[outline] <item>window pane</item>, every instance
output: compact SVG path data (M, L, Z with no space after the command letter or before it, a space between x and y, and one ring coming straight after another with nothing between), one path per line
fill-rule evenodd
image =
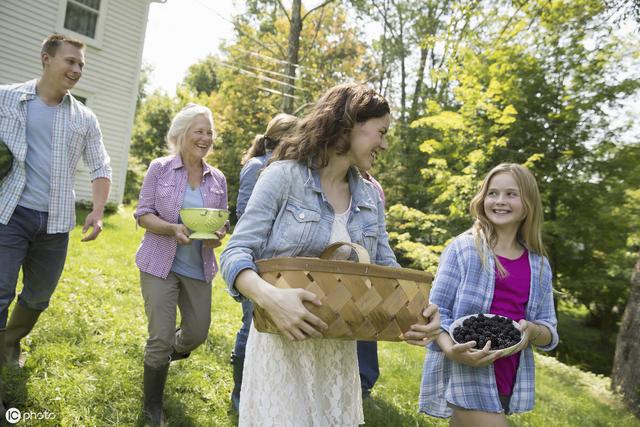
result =
M100 0L73 0L73 2L80 3L92 8L93 9L97 11L99 11L100 7Z
M96 26L97 22L98 14L87 9L69 2L68 2L65 16L64 27L68 29L87 36L91 38L95 37Z

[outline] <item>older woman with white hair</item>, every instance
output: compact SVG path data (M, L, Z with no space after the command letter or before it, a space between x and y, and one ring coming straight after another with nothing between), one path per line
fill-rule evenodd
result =
M174 117L167 138L171 155L153 160L150 164L141 189L138 206L134 214L137 223L147 230L136 255L136 263L140 270L141 289L148 322L148 334L144 357L144 413L147 423L154 425L165 425L162 407L163 393L170 362L188 357L191 352L206 340L210 324L212 280L218 269L213 250L220 242L226 231L226 226L217 232L218 240L193 240L189 238L190 230L180 222L179 211L184 208L210 208L227 209L227 188L225 176L217 169L206 163L204 159L210 150L215 136L211 111L202 105L189 104ZM180 326L176 329L176 307L180 308L181 318Z

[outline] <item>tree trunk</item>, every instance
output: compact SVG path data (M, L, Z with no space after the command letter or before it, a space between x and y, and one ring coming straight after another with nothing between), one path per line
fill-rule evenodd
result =
M630 409L636 416L640 417L640 252L631 280L631 290L618 335L612 373L612 388L622 394Z
M423 82L428 52L428 48L423 46L420 50L421 56L418 65L416 82L408 122L409 124L417 118L422 89Z
M406 105L406 79L407 75L406 66L407 48L405 44L404 33L404 21L401 9L398 11L400 28L399 30L401 47L401 111L400 113L402 125L401 132L402 130L401 137L405 135L404 129L405 131L407 126Z
M288 85L283 85L283 92L282 109L284 113L292 114L294 109L294 97L296 81L296 74L299 58L300 37L302 29L301 4L301 0L293 0L292 5L290 28L288 40L287 62L285 73L288 77L285 79Z

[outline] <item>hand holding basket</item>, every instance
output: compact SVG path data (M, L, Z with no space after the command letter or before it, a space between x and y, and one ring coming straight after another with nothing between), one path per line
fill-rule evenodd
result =
M353 243L337 242L327 247L319 258L305 257L284 257L257 261L258 272L263 279L275 287L284 289L301 288L313 293L321 300L322 306L305 303L305 307L329 326L322 336L328 338L387 341L400 341L413 324L425 324L426 320L421 313L428 303L428 296L433 275L422 271L369 264L369 255L363 247ZM257 305L254 308L254 325L259 332L280 333L266 310ZM349 246L357 253L359 262L328 260L336 250L345 245Z

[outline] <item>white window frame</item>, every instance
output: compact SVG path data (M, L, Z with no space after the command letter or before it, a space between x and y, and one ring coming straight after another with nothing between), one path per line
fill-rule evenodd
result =
M66 11L69 0L59 0L58 16L57 23L57 31L62 34L65 34L84 42L87 45L98 49L102 47L104 29L109 0L101 0L96 25L95 37L93 38L66 28L64 26Z

